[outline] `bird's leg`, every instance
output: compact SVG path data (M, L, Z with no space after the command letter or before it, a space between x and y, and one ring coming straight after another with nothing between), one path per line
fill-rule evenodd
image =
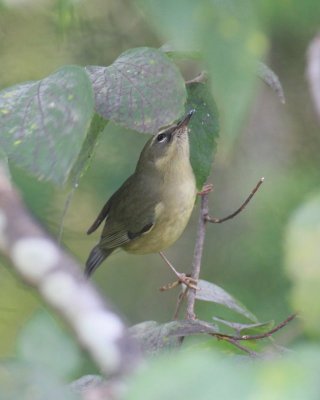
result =
M201 191L200 191L196 193L200 196L202 196L211 192L212 192L213 188L213 185L211 184L206 184L202 187Z
M159 252L160 255L165 262L177 277L178 281L171 283L160 288L162 291L171 289L177 286L182 283L183 284L184 284L189 288L193 289L197 289L197 281L183 273L178 272L167 258L162 252Z

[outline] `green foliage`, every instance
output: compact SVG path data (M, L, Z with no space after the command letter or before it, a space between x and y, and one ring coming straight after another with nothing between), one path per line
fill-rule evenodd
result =
M199 280L198 285L197 284L198 289L196 293L196 299L204 301L207 301L215 303L220 304L243 316L244 316L252 322L258 322L257 318L248 310L236 299L220 287L212 283L203 280Z
M55 375L64 378L71 378L77 371L82 360L81 353L71 336L67 335L52 317L48 314L42 311L35 314L27 323L23 328L19 336L17 352L20 359L49 371Z
M188 96L186 106L186 110L195 109L196 111L191 120L189 125L190 129L190 134L189 134L191 154L190 154L192 166L196 176L197 186L200 191L211 171L213 158L213 153L216 147L217 143L216 143L219 132L219 123L217 107L207 85L202 83L192 83L187 86Z
M320 195L316 194L298 208L292 216L287 230L286 245L286 269L293 283L291 294L291 301L294 308L301 310L304 316L304 323L308 332L319 337L320 333L320 323L319 319L320 307L319 299L320 273L319 263L320 255L319 245L320 237Z
M93 112L93 97L90 82L81 67L69 66L61 69L54 74L40 81L20 84L7 89L0 92L0 123L2 128L0 143L10 160L39 179L51 180L58 184L63 184L66 180L71 169L79 153L87 132Z
M198 111L191 126L194 133L191 139L191 157L199 189L203 184L211 171L212 155L219 127L215 103L205 85L191 84L188 89L188 101L185 107L187 92L184 81L176 66L162 51L145 47L128 50L124 53L111 65L107 67L91 66L84 68L92 81L92 88L81 67L66 67L40 81L17 85L0 92L0 121L4 127L4 134L0 139L0 143L11 161L39 179L49 180L62 185L70 175L74 186L78 184L79 178L86 168L100 134L109 120L140 132L156 132L159 128L172 122L183 113L184 107L188 110L194 108ZM98 114L93 116L92 89L95 99L95 107Z
M156 26L164 40L170 40L177 51L189 51L195 50L199 51L211 78L211 87L223 118L224 134L231 139L238 131L252 94L254 82L255 60L263 55L267 47L267 39L263 33L258 27L254 12L249 1L212 1L202 0L198 1L186 0L173 1L167 0L160 2L153 0L139 0L138 2L149 15L152 23Z
M261 334L267 332L272 329L274 325L274 321L269 321L261 323L249 324L227 321L217 317L213 317L213 320L218 323L233 329L238 335L252 335Z
M299 349L296 353L272 360L244 362L244 360L227 357L212 351L196 351L192 350L159 357L151 362L148 369L141 370L132 382L129 392L125 400L137 400L143 398L157 400L173 398L187 400L206 400L214 398L223 399L234 399L245 400L249 399L298 400L302 399L317 400L320 394L318 382L320 349L316 346L311 346Z
M64 382L57 378L49 371L44 368L28 363L12 361L2 362L0 364L0 377L1 399L10 400L55 400L59 399L68 400L75 400L80 398L70 390ZM59 355L63 358L63 353Z
M129 332L132 337L140 344L140 346L145 353L153 354L157 354L164 350L172 350L181 346L181 337L185 337L193 335L204 334L213 334L219 332L218 326L202 321L196 320L179 320L173 321L163 324L159 324L155 321L147 321L130 327Z
M61 31L70 33L69 40L56 46L56 38L46 37L44 49L33 44L40 39L34 21L52 29L47 19L30 17L31 35L25 41L20 19L11 17L9 2L0 2L9 17L6 26L1 14L1 35L6 39L1 42L2 82L16 82L23 73L28 79L47 74L42 65L75 63L107 65L124 49L144 44L157 47L165 40L172 42L172 56L192 78L195 67L209 71L209 84L187 84L187 101L182 77L173 63L154 49L135 49L122 54L110 67L87 67L95 87L96 110L119 124L146 132L180 117L184 107L197 109L191 125L191 158L199 189L210 173L218 126L216 109L212 97L213 93L221 114L222 140L235 138L241 127L255 84L256 60L265 54L269 39L275 38L268 58L276 67L284 81L289 105L282 111L266 97L259 97L251 116L247 138L237 141L234 154L216 165L214 185L220 189L214 192L214 212L220 213L238 201L257 174L266 175L266 184L258 200L230 227L209 228L202 273L229 286L230 290L268 318L282 318L287 309L286 300L289 285L282 270L282 252L283 226L290 220L286 236L286 270L291 280L290 295L291 305L301 311L307 332L317 338L319 334L319 290L318 255L320 202L318 195L300 207L290 219L290 215L307 193L318 187L319 127L313 124L302 71L308 41L318 28L320 4L317 0L298 1L259 0L254 2L192 0L164 1L140 0L141 9L129 19L134 22L131 27L116 14L129 8L129 2L87 2L90 16L82 21L83 36L73 36L77 14L82 12L74 0L57 0L50 16ZM319 346L296 349L294 353L274 360L247 362L248 358L228 357L221 352L238 353L229 344L209 338L205 355L198 348L174 351L179 342L174 332L186 333L192 329L181 322L158 323L150 321L132 329L150 352L157 353L169 348L174 353L155 357L133 381L128 399L182 398L187 399L235 398L298 399L319 399ZM12 121L6 120L6 111L0 115L2 159L11 161L38 177L63 184L69 177L74 185L86 168L95 146L107 121L95 115L88 130L93 107L78 131L75 147L65 130L70 126L57 116L55 145L62 148L52 169L49 137L33 133L31 120L52 123L36 106L35 87L45 81L63 87L64 81L52 81L53 74L39 82L19 85L0 93L0 104L9 105L3 95L17 89L23 96L14 97ZM53 375L68 376L76 371L77 357L59 330L44 318L37 316L24 328L18 346L20 360L0 365L0 395L7 399L74 399ZM132 308L128 319L143 319L149 311L152 317L166 318L174 300L169 296L158 301L153 289L159 285L143 269L131 273L120 256L109 262L127 274L125 283L122 274L118 285L114 285L116 272L111 267L99 284L111 286L119 308L125 310L128 302ZM208 289L197 294L197 298L210 303L198 302L199 316L211 318L212 301L223 305L243 316L251 313L234 299L207 281ZM108 174L114 178L122 167L116 144L103 140L109 147L101 148L91 175L104 182L106 159L110 161ZM79 257L84 257L86 250L81 240L87 210L92 208L87 195L80 192L72 227L76 245L67 243ZM24 196L39 214L49 215L54 195L43 196L44 186L36 188L27 180L21 186ZM230 329L243 335L269 331L274 322L250 323L236 322L214 317L221 331ZM18 300L19 285L2 291L2 325L8 325L7 314L24 313ZM27 115L28 142L14 146L14 135L6 136L6 130L23 119ZM56 354L45 348L44 339L53 343L52 349L67 356L72 362L65 367L56 360ZM146 289L137 295L137 306L131 304L132 276ZM84 84L80 102L90 98L93 87L79 68ZM136 57L132 70L137 76L122 77L128 65L121 65L121 60ZM102 94L110 84L114 88L112 104L105 104ZM152 24L157 27L161 39L158 43L150 33ZM299 328L286 336L280 335L287 347ZM103 197L110 187L100 189L104 184L93 187ZM13 58L6 59L5 46L12 47ZM105 86L97 84L104 73L109 79ZM131 105L123 94L123 89L135 99ZM182 251L178 259L181 266L187 269ZM97 36L102 38L103 46L96 50ZM27 317L19 315L16 325L21 325ZM32 150L41 155L39 166ZM13 25L14 36L5 38ZM102 21L105 31L96 29ZM129 263L143 263L139 257ZM275 77L271 74L269 84L273 85ZM148 103L140 93L148 93ZM219 350L219 355L212 351L213 345ZM130 150L120 156L130 157ZM114 18L114 26L106 16ZM89 199L95 201L93 190ZM191 233L186 242L195 238ZM150 65L153 55L157 61ZM63 60L63 49L67 49Z
M85 141L84 141L80 152L76 162L73 167L70 173L70 178L76 185L78 181L81 174L84 173L88 166L92 156L94 149L97 144L98 138L105 128L108 122L97 114L94 114L93 118L92 118L90 127L87 135Z
M154 133L161 127L169 124L183 113L184 105L186 98L186 91L184 81L178 69L172 61L161 51L143 47L126 51L111 65L107 67L90 66L86 68L92 82L95 95L97 113L104 117L124 126L141 132Z

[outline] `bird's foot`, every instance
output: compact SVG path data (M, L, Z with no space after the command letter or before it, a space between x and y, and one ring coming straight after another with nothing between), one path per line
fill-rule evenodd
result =
M213 185L211 184L205 184L202 188L202 190L197 193L200 196L202 196L209 193L213 191Z
M172 289L176 287L181 284L184 284L188 289L192 289L197 290L197 280L192 278L189 276L183 273L179 273L178 276L178 280L163 286L160 289L160 291L164 291Z

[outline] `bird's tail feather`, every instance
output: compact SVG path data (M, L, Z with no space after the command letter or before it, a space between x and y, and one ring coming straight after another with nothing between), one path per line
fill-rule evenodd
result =
M85 276L89 278L92 274L108 256L112 253L114 249L110 249L104 250L98 245L96 245L92 250L86 262L86 265L84 273L85 273Z

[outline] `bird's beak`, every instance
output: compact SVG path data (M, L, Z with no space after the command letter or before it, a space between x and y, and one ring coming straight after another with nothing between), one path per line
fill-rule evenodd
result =
M182 119L182 120L178 122L175 129L179 129L185 127L187 127L191 119L191 118L195 112L195 109L191 109Z

